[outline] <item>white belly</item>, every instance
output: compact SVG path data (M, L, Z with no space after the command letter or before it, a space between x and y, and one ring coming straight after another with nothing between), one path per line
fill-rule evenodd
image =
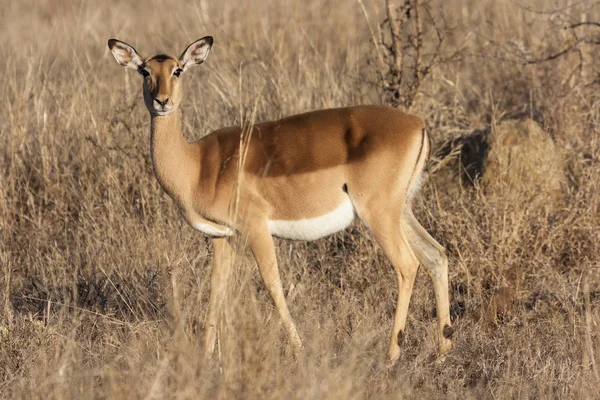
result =
M352 223L355 215L353 206L348 198L344 203L334 210L324 215L315 218L295 220L268 220L268 227L271 234L278 237L297 240L315 240L329 235L344 229Z

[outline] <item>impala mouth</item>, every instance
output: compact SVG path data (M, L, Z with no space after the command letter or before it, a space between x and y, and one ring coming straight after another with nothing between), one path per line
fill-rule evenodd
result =
M161 106L163 107L153 107L153 113L159 116L165 116L171 113L174 109L173 107Z

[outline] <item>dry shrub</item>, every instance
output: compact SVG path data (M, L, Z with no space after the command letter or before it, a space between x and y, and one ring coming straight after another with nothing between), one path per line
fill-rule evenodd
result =
M493 128L487 139L489 148L481 181L482 187L488 197L504 199L513 199L517 198L534 206L548 208L556 205L563 200L566 187L566 162L563 150L558 147L548 133L532 120L511 120L503 121Z
M443 143L435 153L433 166L430 171L432 182L444 187L444 192L451 197L458 196L461 190L479 185L490 201L521 201L526 202L536 208L540 207L548 211L562 202L567 188L567 161L564 150L558 147L550 135L531 119L523 120L507 120L486 129L479 129L469 134L457 137Z

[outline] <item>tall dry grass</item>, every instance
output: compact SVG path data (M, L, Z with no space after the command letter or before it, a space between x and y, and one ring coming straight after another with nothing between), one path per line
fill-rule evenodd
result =
M560 198L547 196L553 207L540 206L544 184L531 202L531 190L487 191L477 185L456 186L460 170L428 180L416 205L419 219L449 251L452 311L456 332L454 349L443 363L435 363L435 313L431 283L424 272L417 279L401 358L395 368L385 368L385 353L397 295L394 273L364 227L311 243L278 241L278 254L291 310L306 344L306 358L295 360L252 259L244 250L238 254L218 347L218 356L208 364L200 363L200 342L208 298L211 249L204 237L187 226L155 181L149 159L149 119L141 100L139 76L118 67L107 52L106 40L112 36L129 42L145 55L159 50L178 55L190 41L209 34L216 38L208 63L188 74L183 108L186 136L195 139L221 126L238 124L256 102L259 121L326 107L380 103L382 94L375 83L376 53L370 41L370 30L382 16L382 3L365 0L368 21L358 1L197 1L95 2L56 0L2 2L0 155L0 398L483 398L592 398L600 396L598 324L600 320L600 113L598 95L584 84L597 74L593 62L585 64L585 73L571 74L579 60L571 56L552 62L523 66L518 57L550 54L568 39L545 11L563 9L561 15L598 20L599 7L591 2L568 3L543 0L525 2L464 0L451 5L435 0L433 9L444 13L452 29L444 51L463 50L460 62L440 65L424 88L413 111L426 117L437 149L445 141L480 128L493 130L506 118L534 118L563 152L565 181Z

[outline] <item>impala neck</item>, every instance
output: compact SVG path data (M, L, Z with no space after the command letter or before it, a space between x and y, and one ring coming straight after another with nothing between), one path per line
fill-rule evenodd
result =
M165 116L158 116L151 114L151 156L156 177L165 191L181 203L189 199L193 189L196 185L200 172L200 147L198 143L187 143L182 134L180 112L177 110Z

